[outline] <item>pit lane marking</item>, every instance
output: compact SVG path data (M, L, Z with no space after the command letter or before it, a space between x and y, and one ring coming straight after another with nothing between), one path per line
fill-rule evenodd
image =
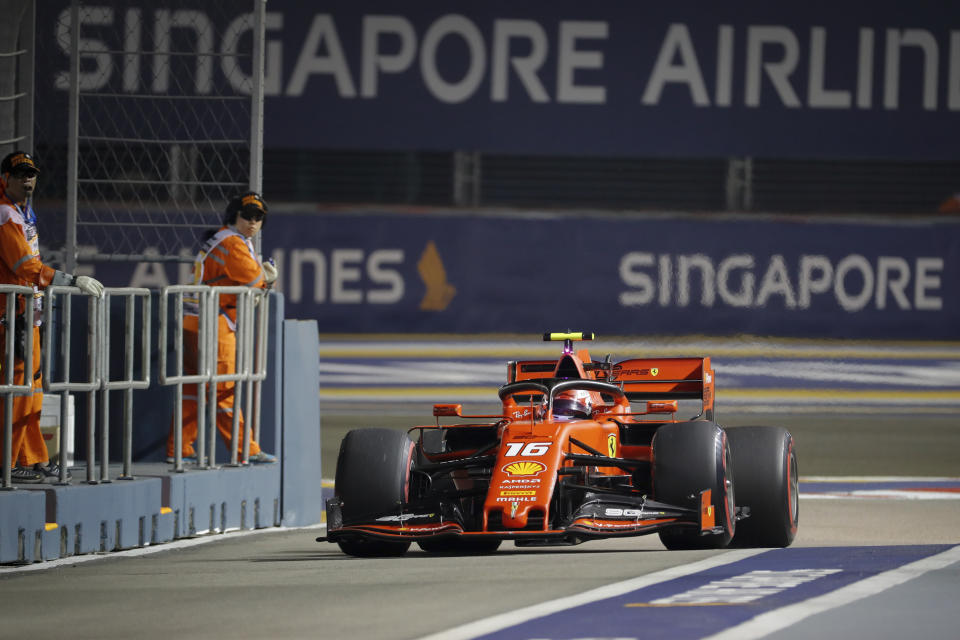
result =
M795 624L812 615L874 595L935 570L960 562L960 545L926 545L865 547L822 547L750 550L754 553L731 552L703 561L594 589L583 594L528 607L428 636L420 640L515 640L530 638L598 638L598 629L604 637L632 640L638 638L636 628L659 630L658 636L682 640L736 640L758 638ZM742 580L743 594L765 581L744 576L757 576L766 571L795 578L805 575L813 579L788 579L780 585L775 575L766 586L772 587L753 600L706 608L696 617L678 617L667 607L627 608L631 601L655 602L694 594L706 585ZM736 555L735 562L724 562Z
M567 610L579 606L623 595L642 588L734 563L768 551L767 549L748 549L728 552L696 562L655 572L650 574L600 587L582 593L553 600L493 616L471 623L423 637L418 640L468 640L515 626L531 620Z
M877 594L934 570L941 569L960 561L960 544L942 552L887 571L813 598L763 613L750 620L707 637L701 640L753 640L794 625L806 618Z
M780 592L834 573L839 573L841 569L797 569L785 571L756 570L740 575L713 581L690 590L644 603L629 603L623 606L630 607L657 606L707 606L745 604Z

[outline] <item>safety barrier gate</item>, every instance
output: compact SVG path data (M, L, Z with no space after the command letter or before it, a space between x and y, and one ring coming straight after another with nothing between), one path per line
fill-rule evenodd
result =
M246 464L249 458L250 440L259 438L261 382L266 378L266 347L269 298L264 290L245 287L212 287L200 285L176 285L163 288L160 295L159 364L159 383L175 387L173 422L174 446L174 470L183 472L182 440L184 384L197 385L197 440L195 446L199 468L213 468L216 464L217 387L219 383L234 382L232 435L231 443L242 442L242 456L236 446L231 446L230 465ZM217 373L220 295L236 295L236 347L235 374ZM193 346L184 339L185 305L194 304L198 319L198 332L196 338L196 371L184 371L185 348ZM171 329L173 334L174 363L168 362L167 347ZM241 435L239 421L242 405L247 428Z
M132 479L132 413L133 390L149 388L150 376L151 291L143 288L106 288L102 299L88 297L87 350L87 380L72 380L70 336L74 335L71 310L73 297L81 293L74 287L55 286L45 289L44 321L47 327L53 327L53 311L57 296L64 295L59 332L60 345L57 369L63 379L54 382L54 351L51 343L53 331L44 332L43 373L45 391L58 391L61 395L61 421L67 415L70 392L88 392L87 415L87 483L96 483L96 446L94 425L98 423L96 410L99 405L100 443L100 482L110 482L109 461L109 395L112 390L124 390L122 443L123 453L123 470L120 479ZM124 317L122 374L118 379L111 375L111 302L114 298L124 301ZM140 343L140 377L135 377L135 341ZM141 298L141 322L138 329L136 321L136 299ZM61 426L61 452L66 451L66 429ZM60 464L60 482L66 482L66 464Z

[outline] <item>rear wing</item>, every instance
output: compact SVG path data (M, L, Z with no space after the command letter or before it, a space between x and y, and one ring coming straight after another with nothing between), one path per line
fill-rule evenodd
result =
M702 401L702 415L712 421L714 412L714 376L709 357L697 358L657 358L625 360L612 366L608 382L621 386L630 401L672 400L692 399Z

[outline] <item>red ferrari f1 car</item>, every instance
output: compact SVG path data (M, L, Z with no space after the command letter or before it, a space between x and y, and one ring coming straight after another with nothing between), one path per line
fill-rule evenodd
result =
M426 552L494 552L505 539L519 546L570 545L593 539L657 533L667 549L716 548L739 546L785 547L793 541L798 525L797 461L791 434L783 428L766 426L723 428L714 421L714 374L708 357L593 361L586 350L574 351L573 341L593 339L592 333L546 333L543 339L564 341L559 359L509 362L507 383L498 390L503 412L493 415L464 415L460 404L434 404L435 424L412 427L408 432L374 428L349 431L340 446L333 498L327 501L327 540L354 556L393 556L405 553L414 541ZM693 402L696 418L678 420L679 404Z

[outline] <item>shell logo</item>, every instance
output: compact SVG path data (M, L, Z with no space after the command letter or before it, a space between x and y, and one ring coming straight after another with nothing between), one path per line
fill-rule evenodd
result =
M508 475L513 476L527 476L536 475L542 472L546 469L546 465L542 463L534 461L519 461L506 464L501 470Z

